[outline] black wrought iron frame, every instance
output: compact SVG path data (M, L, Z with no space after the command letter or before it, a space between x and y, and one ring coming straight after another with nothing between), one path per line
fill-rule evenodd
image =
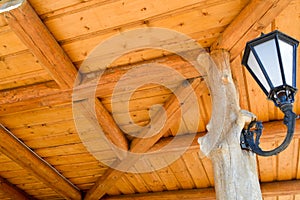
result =
M259 155L264 156L270 156L275 155L281 152L286 149L292 140L294 134L295 122L297 118L297 115L293 112L293 108L292 104L285 104L280 107L281 110L284 114L284 119L283 123L286 125L287 129L287 133L285 138L283 142L279 146L274 149L269 151L265 151L260 148L259 146L262 133L263 126L261 121L252 121L249 125L247 129L243 129L241 135L240 141L241 147L242 149L249 150Z

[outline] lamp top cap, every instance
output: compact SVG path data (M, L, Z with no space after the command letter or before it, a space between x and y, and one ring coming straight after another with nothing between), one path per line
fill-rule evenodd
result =
M251 50L251 48L255 47L255 46L263 43L273 39L279 39L297 48L299 41L277 30L276 30L266 34L263 34L262 32L261 36L252 40L247 42L245 49L244 55L242 60L242 64L245 65L246 65L249 54Z
M290 36L286 35L286 34L281 32L277 30L276 30L269 33L265 34L262 33L260 37L254 39L248 42L247 41L246 49L248 45L249 46L255 46L259 44L263 43L270 40L274 38L277 38L297 47L299 43L299 41L295 39Z

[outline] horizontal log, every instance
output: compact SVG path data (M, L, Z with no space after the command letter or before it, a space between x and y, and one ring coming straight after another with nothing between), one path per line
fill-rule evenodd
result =
M273 139L273 141L279 137L285 137L286 133L286 128L282 121L273 121L275 122L271 122L263 123L264 127L263 132L261 138L262 142L267 142L271 139ZM196 136L187 134L186 135L178 136L176 137L182 138L175 142L171 149L169 149L170 152L183 151L181 150L186 148L181 146L182 142L181 141L189 140L190 137L194 137L193 141L187 150L188 151L199 151L199 145L197 141L198 138L203 136L207 133L204 132L202 133L198 133ZM151 147L148 152L151 152L156 151L160 149L171 142L173 139L173 137L166 137L168 138L163 138L159 140L156 144ZM294 135L294 138L300 138L300 120L297 120L296 123Z
M261 190L264 198L265 197L283 196L285 195L299 195L300 193L299 189L300 187L300 180L294 180L292 181L284 181L276 182L262 183L261 186Z
M87 74L83 79L84 87L78 87L75 93L72 89L60 90L55 82L51 81L44 83L8 90L0 91L0 115L5 115L13 113L23 112L29 110L41 109L60 104L71 103L72 99L72 94L74 99L79 100L86 99L88 95L94 88L98 80L96 72L95 74ZM172 55L166 57L152 60L134 65L129 65L113 69L107 69L102 75L100 80L97 84L96 96L101 98L111 96L115 86L120 78L130 70L142 64L149 64L153 63L158 64L162 64L168 66L182 74L185 78L190 79L195 78L200 76L199 72L187 62L177 56ZM179 83L174 83L174 86ZM153 86L144 89L149 89ZM129 93L133 91L126 91Z
M184 199L195 200L216 200L215 192L213 188L206 188L204 189L183 190L175 191L171 191L151 193L139 194L127 195L104 197L103 200L142 200L140 199L147 200L180 200ZM263 197L274 197L286 195L296 195L300 194L299 190L300 186L300 180L296 180L294 181L286 181L267 183L261 183L261 188Z

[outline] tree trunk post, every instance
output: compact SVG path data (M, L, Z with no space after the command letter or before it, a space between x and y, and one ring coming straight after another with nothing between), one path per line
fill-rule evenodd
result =
M228 52L223 50L215 50L210 53L210 57L202 55L198 56L198 63L202 66L206 68L207 76L207 84L210 90L212 99L212 116L207 128L208 132L205 136L198 139L201 151L212 160L214 171L216 196L218 200L258 200L262 199L257 170L256 157L252 152L242 150L240 146L240 134L246 122L250 122L255 116L251 113L240 109L239 105L238 96L231 76L230 63L230 56Z

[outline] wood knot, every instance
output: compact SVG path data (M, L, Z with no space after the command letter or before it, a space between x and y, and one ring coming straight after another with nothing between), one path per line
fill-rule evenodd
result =
M229 76L227 75L223 75L222 78L222 82L225 86L226 85L230 82L229 80Z

